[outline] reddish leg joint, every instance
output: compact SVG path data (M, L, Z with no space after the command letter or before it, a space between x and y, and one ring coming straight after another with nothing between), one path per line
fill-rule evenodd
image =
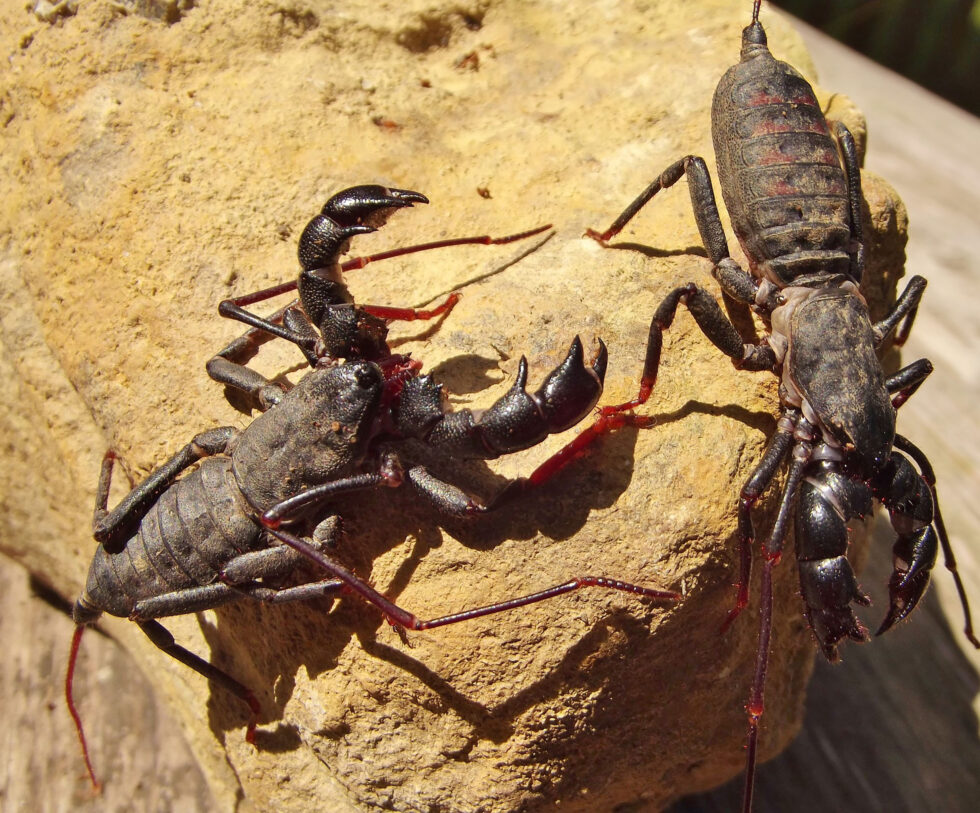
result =
M250 690L246 690L246 694L242 698L250 708L250 715L246 730L245 738L248 743L254 746L256 737L256 731L258 723L258 719L261 712L261 708L257 699Z

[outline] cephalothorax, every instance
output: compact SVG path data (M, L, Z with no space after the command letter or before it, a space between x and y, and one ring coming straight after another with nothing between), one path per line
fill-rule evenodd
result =
M933 471L922 451L895 431L896 411L933 370L923 358L886 377L877 356L901 322L894 343L904 342L927 282L914 276L891 310L880 322L872 322L860 287L864 265L859 161L852 136L841 123L830 128L809 84L793 67L772 58L759 17L760 1L755 0L751 24L743 30L741 58L719 81L712 104L712 133L720 185L733 228L750 266L746 272L730 256L704 160L690 155L672 164L603 232L586 233L604 245L656 194L686 174L698 228L725 298L743 309L749 305L765 320L770 334L760 343L746 342L709 292L691 282L670 292L653 315L639 393L633 401L601 410L608 417L642 405L650 395L659 368L663 335L683 302L707 337L741 369L774 372L780 379L781 417L762 459L742 490L739 504L740 568L737 599L729 623L748 603L752 544L755 538L751 510L786 460L789 466L776 520L763 546L761 625L755 677L748 705L749 729L744 809L750 810L772 617L772 569L779 561L791 520L795 522L796 549L805 616L826 658L836 662L840 641L868 639L850 605L866 603L847 558L848 520L868 514L875 498L887 508L896 534L889 607L878 634L907 616L923 595L940 546L963 602L967 636L976 647L969 609L938 507Z
M219 379L255 395L264 412L243 430L226 426L201 433L139 485L111 511L106 509L115 454L106 454L98 489L93 524L98 547L85 588L74 607L75 632L66 687L68 704L77 726L90 776L95 780L70 690L81 631L104 612L133 619L158 647L247 702L252 714L245 737L252 741L260 709L252 692L229 675L177 644L157 618L205 610L244 598L278 603L332 596L344 588L378 607L392 624L412 630L428 629L522 606L591 585L673 602L679 595L601 577L583 576L532 594L426 621L395 605L343 566L329 550L340 529L345 495L353 491L410 484L415 493L446 514L481 514L503 503L499 498L487 504L442 481L422 466L400 461L395 448L406 439L452 457L488 459L531 447L549 435L567 429L589 414L600 395L607 357L603 346L588 366L577 337L565 358L534 393L526 393L527 364L522 358L514 386L485 412L446 411L439 387L430 376L419 376L420 363L388 352L382 319L343 300L343 288L329 272L325 284L299 282L305 311L281 311L286 337L306 347L305 337L313 337L314 367L292 388L281 388L241 364L242 356L218 356ZM334 257L352 233L363 233L365 225L350 226L339 238L321 223L316 238L327 246L327 257ZM538 469L538 479L515 481L501 493L509 496L548 476L567 460L567 455ZM319 565L325 578L298 584L287 580L303 560ZM230 347L253 352L262 342L265 324ZM323 348L326 332L353 325L333 346L341 361ZM383 190L386 199L372 206L391 208L390 198L403 193ZM305 314L317 319L321 332L314 332ZM348 312L335 317L322 315L333 308ZM310 303L310 290L328 293ZM363 194L357 204L370 211ZM301 257L310 244L301 240Z

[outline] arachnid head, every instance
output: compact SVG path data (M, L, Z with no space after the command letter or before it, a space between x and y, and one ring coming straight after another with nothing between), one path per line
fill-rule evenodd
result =
M243 433L233 453L234 470L243 493L256 509L263 510L310 487L347 476L363 459L377 430L376 424L385 384L381 370L373 363L359 361L319 367L310 372L272 408L252 422Z
M859 296L843 288L828 288L815 291L794 309L789 321L790 364L788 371L794 385L804 399L804 415L830 436L828 440L843 449L850 468L864 478L872 475L888 460L895 433L895 411L884 385L884 375L876 353L871 323L866 306Z
M327 364L319 367L303 379L292 392L301 391L304 409L308 408L313 423L321 428L325 419L330 422L329 432L341 436L347 445L363 447L371 438L385 385L384 376L377 365L364 361L353 361L341 364Z

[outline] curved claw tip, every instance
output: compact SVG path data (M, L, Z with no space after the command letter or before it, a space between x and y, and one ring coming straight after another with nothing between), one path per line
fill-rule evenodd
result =
M876 638L891 629L897 623L905 619L915 605L899 604L893 604L879 626L875 633Z
M608 351L606 346L602 339L598 337L598 349L592 361L592 368L601 383L603 383L607 369L608 361Z
M397 189L391 188L389 192L392 198L406 205L410 206L415 203L419 203L428 204L430 201L425 195L411 190Z
M566 362L578 360L584 363L584 349L580 338L577 334L570 344L568 352L566 355Z
M902 608L891 607L888 612L875 632L876 637L881 635L891 629L897 623L905 618L908 612Z
M368 184L347 188L333 195L323 206L321 214L340 224L358 223L372 218L380 224L384 222L387 210L409 207L416 203L428 203L428 199L420 193L410 190L392 189L376 184Z
M895 570L889 584L890 602L888 612L875 634L880 635L904 619L913 611L924 594L929 583L929 570L920 570L910 578L907 571Z
M522 355L520 359L518 369L512 389L519 391L524 391L526 387L528 375L528 364L525 356Z

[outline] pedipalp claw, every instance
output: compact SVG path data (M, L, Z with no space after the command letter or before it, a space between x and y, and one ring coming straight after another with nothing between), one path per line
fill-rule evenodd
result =
M590 366L585 366L583 346L580 339L577 335L572 342L565 359L547 377L535 395L537 401L552 433L564 431L577 423L592 410L601 395L608 356L604 343L599 339L599 349Z
M804 600L806 618L826 658L831 662L839 661L837 647L842 640L849 639L861 642L868 641L868 633L850 608L851 602L867 606L871 601L859 588L850 565L844 555L825 559L799 562L801 590Z
M880 635L910 614L923 595L929 583L930 574L938 553L938 538L932 526L925 526L912 534L900 536L893 546L894 569L889 584L890 606L887 614L875 634Z
M380 185L359 185L341 191L331 197L325 204L321 211L322 215L341 225L349 225L365 223L376 228L384 224L389 216L397 209L410 207L415 203L429 203L428 199L420 193L409 190L388 188Z
M908 580L905 572L896 570L889 581L890 604L888 612L874 635L880 635L908 616L916 606L924 593L929 583L929 571L922 571Z

